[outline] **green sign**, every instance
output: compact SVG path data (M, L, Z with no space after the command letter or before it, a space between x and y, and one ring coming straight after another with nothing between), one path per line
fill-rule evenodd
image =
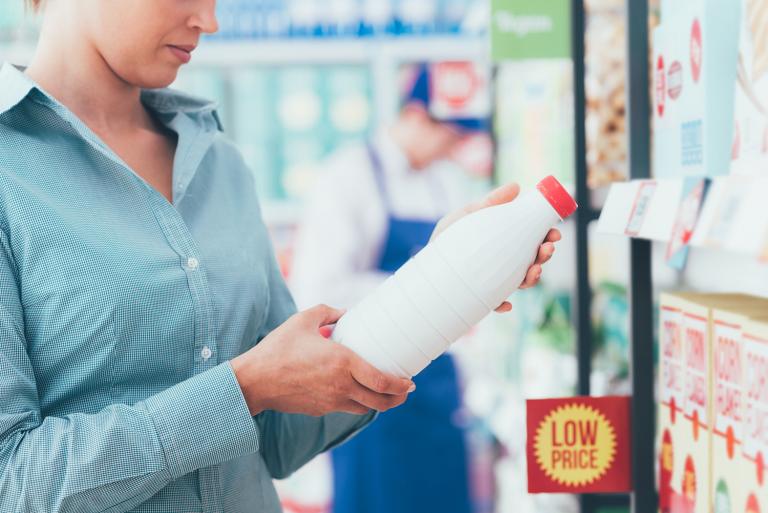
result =
M492 44L492 56L495 61L512 60L569 58L571 54L571 33L570 0L492 0L491 32Z

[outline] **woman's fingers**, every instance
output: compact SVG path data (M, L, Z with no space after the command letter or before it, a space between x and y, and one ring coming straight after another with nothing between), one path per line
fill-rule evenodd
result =
M358 383L354 383L349 398L353 401L372 410L381 411L385 411L398 406L405 402L407 398L407 394L393 395L377 393Z
M540 246L535 263L540 265L545 263L550 260L555 251L555 247L554 243L550 242L546 242Z
M414 385L412 381L381 372L358 356L353 354L349 364L352 377L361 385L367 389L379 394L402 395L409 393Z
M483 207L495 206L513 201L519 195L520 189L519 185L515 183L510 183L501 186L489 193L481 203Z
M555 243L561 239L561 233L556 229L551 229L544 242L539 248L535 262L528 270L524 280L519 288L523 289L535 286L540 280L542 272L542 265L551 259L555 251ZM499 313L504 313L512 310L512 305L506 301L494 310Z
M561 232L557 229L556 228L552 228L548 233L546 237L545 238L545 242L556 242L561 240L562 236Z
M430 242L449 226L463 217L481 209L506 203L513 201L519 195L520 189L519 185L515 183L510 183L501 186L492 191L481 200L468 204L460 209L452 212L443 217L438 223L430 238Z
M529 288L537 284L541 276L542 272L542 268L540 264L533 264L528 270L525 278L523 282L519 288L522 289Z
M467 205L462 209L460 217L491 206L495 206L513 201L519 195L520 189L519 185L515 183L509 183L501 186L493 190L481 200Z
M303 322L309 327L316 328L333 324L337 322L344 314L346 310L333 308L326 305L321 304L300 313Z

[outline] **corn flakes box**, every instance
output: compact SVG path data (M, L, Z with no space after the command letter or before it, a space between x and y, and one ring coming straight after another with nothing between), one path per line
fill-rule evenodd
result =
M739 495L734 495L733 502L736 511L744 511L748 513L758 513L768 511L768 483L766 483L766 458L768 458L768 319L760 320L751 319L744 324L742 330L743 352L743 438L740 454L742 469L741 475L743 479L736 491Z
M749 499L755 488L749 478L757 479L756 468L762 452L757 449L759 441L755 439L754 424L750 433L750 422L758 423L757 410L761 403L756 400L749 401L750 388L756 391L761 379L768 379L768 375L754 376L761 363L762 346L759 341L764 333L758 330L760 320L768 316L768 300L747 296L731 296L723 299L712 310L712 340L711 344L712 372L711 388L712 405L711 456L712 480L712 513L732 513L759 509L762 502L757 495Z
M660 387L659 424L657 444L658 466L659 511L663 513L690 513L707 512L710 468L709 455L710 407L709 400L709 307L698 298L677 294L662 294L660 306Z

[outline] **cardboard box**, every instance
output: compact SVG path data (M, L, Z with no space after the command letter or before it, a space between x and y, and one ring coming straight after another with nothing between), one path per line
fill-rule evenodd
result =
M682 314L684 301L678 297L670 294L662 294L660 300L659 325L659 407L657 417L657 431L656 450L658 465L657 473L659 496L659 512L670 513L672 509L672 496L680 493L680 487L682 472L679 462L682 452L677 440L685 438L684 425L679 421L681 406L684 402L682 326Z
M740 12L740 2L734 3L728 0L679 0L662 3L661 26L654 34L654 93L656 103L654 128L659 132L654 140L660 143L654 149L655 176L660 178L690 176L715 176L727 174L730 167L734 93L736 79Z
M753 176L765 176L768 171L768 41L766 37L765 21L768 14L768 0L738 0L741 7L737 72L734 105L734 125L731 173Z
M744 330L753 331L751 319L759 319L768 315L768 304L764 299L746 296L725 301L712 308L712 388L711 393L713 409L711 438L712 498L712 512L717 513L749 511L747 507L750 490L749 476L754 473L755 464L744 457L747 428L746 420L747 406L747 387L750 382L746 373L747 365L747 355L754 350L754 346L748 346Z
M741 460L738 456L743 438L743 393L742 389L743 373L743 347L741 335L742 326L747 319L744 315L734 312L732 308L727 310L715 308L713 312L713 376L712 391L713 413L712 446L712 459L714 494L713 499L714 511L738 511L733 508L732 498L739 495L739 489L742 473Z
M742 404L744 346L742 340L742 328L751 316L756 318L768 314L768 300L739 294L720 294L669 293L661 295L660 328L660 405L657 444L659 467L659 510L664 513L720 513L741 511L733 508L747 498L744 476L746 465L740 454L740 445L744 435Z
M743 441L740 454L741 459L740 482L732 498L732 505L736 511L745 511L749 513L758 513L768 508L768 487L765 464L768 457L768 320L751 320L744 323L742 330L743 350L743 427L742 431Z
M667 92L667 71L669 55L667 36L663 23L654 29L652 37L653 46L652 51L652 98L653 102L652 121L652 136L653 140L652 163L653 176L658 177L679 176L682 172L679 168L679 160L675 156L677 152L675 144L676 138L672 136L672 127L669 120L678 116L675 112L680 103L671 101Z
M662 294L660 318L660 409L658 417L659 426L657 441L659 468L659 509L662 513L695 512L708 513L708 492L710 469L709 455L710 405L708 400L709 378L709 309L700 298L678 294Z

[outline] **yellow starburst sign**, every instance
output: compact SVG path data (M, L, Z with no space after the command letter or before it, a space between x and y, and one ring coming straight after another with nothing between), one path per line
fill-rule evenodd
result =
M561 492L582 493L600 491L627 491L630 487L629 464L628 422L629 406L628 398L571 398L559 400L528 401L528 435L529 492Z
M594 482L607 472L615 457L616 445L616 437L614 428L604 415L595 409L584 405L576 404L561 407L549 414L539 426L536 434L535 445L537 463L552 480L567 486L581 486Z

